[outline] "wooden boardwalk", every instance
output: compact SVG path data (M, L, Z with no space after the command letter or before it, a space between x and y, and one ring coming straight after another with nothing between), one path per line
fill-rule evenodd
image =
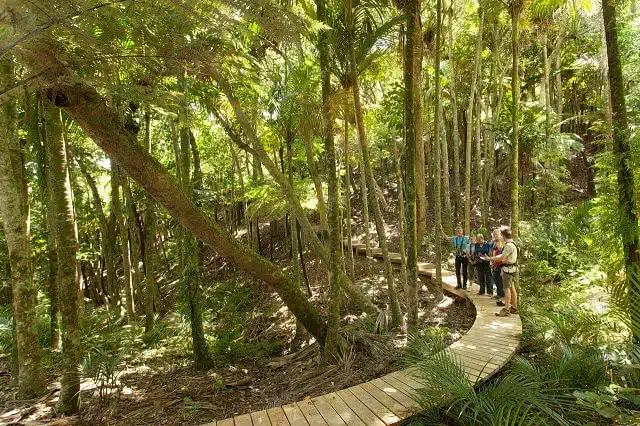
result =
M365 383L317 397L278 407L208 423L202 426L385 426L396 424L421 410L414 398L421 386L412 375L411 368L394 372ZM519 315L504 318L493 315L498 310L493 298L475 295L479 287L473 285L470 292L455 289L456 281L455 274L443 270L443 289L454 296L467 298L475 307L477 315L474 324L464 336L446 349L460 361L466 375L472 383L480 383L495 374L514 354L519 344L522 327ZM419 277L430 280L436 275L432 264L418 264ZM374 248L370 253L373 258L382 258L381 249ZM354 252L364 255L363 245L353 244ZM395 264L400 262L400 254L390 252L390 257Z

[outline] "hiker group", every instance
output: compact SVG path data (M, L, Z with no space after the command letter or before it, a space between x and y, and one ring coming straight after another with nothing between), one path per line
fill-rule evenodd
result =
M495 297L497 306L502 307L496 316L507 316L518 313L517 305L518 297L515 280L517 269L518 249L512 238L512 230L506 227L493 229L491 241L485 241L483 234L478 234L469 238L459 226L456 230L456 235L450 238L455 248L455 266L457 282L457 288L468 290L468 282L474 281L474 277L480 288L477 294Z

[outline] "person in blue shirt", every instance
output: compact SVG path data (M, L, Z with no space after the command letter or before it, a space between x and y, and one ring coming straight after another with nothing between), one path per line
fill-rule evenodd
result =
M486 258L489 254L492 248L492 244L488 242L484 241L484 237L482 234L478 234L476 238L475 251L477 261L475 266L476 266L477 277L480 288L478 295L482 295L486 294L491 295L493 294L493 287L491 275L491 268L490 263Z
M467 269L469 249L469 240L468 236L465 236L462 227L456 227L456 235L452 237L448 237L452 242L455 248L455 266L457 282L457 289L467 289Z

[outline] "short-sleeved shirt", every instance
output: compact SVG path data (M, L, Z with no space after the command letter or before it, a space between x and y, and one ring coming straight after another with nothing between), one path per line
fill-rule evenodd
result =
M452 241L455 247L457 255L467 251L469 250L469 237L464 235L460 237L459 236L455 236L451 237L451 241Z
M503 267L503 271L508 272L506 273L511 273L515 272L518 254L517 248L513 242L509 241L504 245L502 253L503 257L502 259Z

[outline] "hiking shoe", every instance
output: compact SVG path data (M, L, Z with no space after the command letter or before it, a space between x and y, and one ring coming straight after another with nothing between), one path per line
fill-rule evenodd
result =
M496 305L502 307L506 306L504 302L502 300L498 300L497 302L496 300Z
M504 308L494 314L497 316L500 317L506 317L510 316L510 311L505 308Z
M517 314L519 313L518 309L511 307L510 308L509 312L512 314Z

